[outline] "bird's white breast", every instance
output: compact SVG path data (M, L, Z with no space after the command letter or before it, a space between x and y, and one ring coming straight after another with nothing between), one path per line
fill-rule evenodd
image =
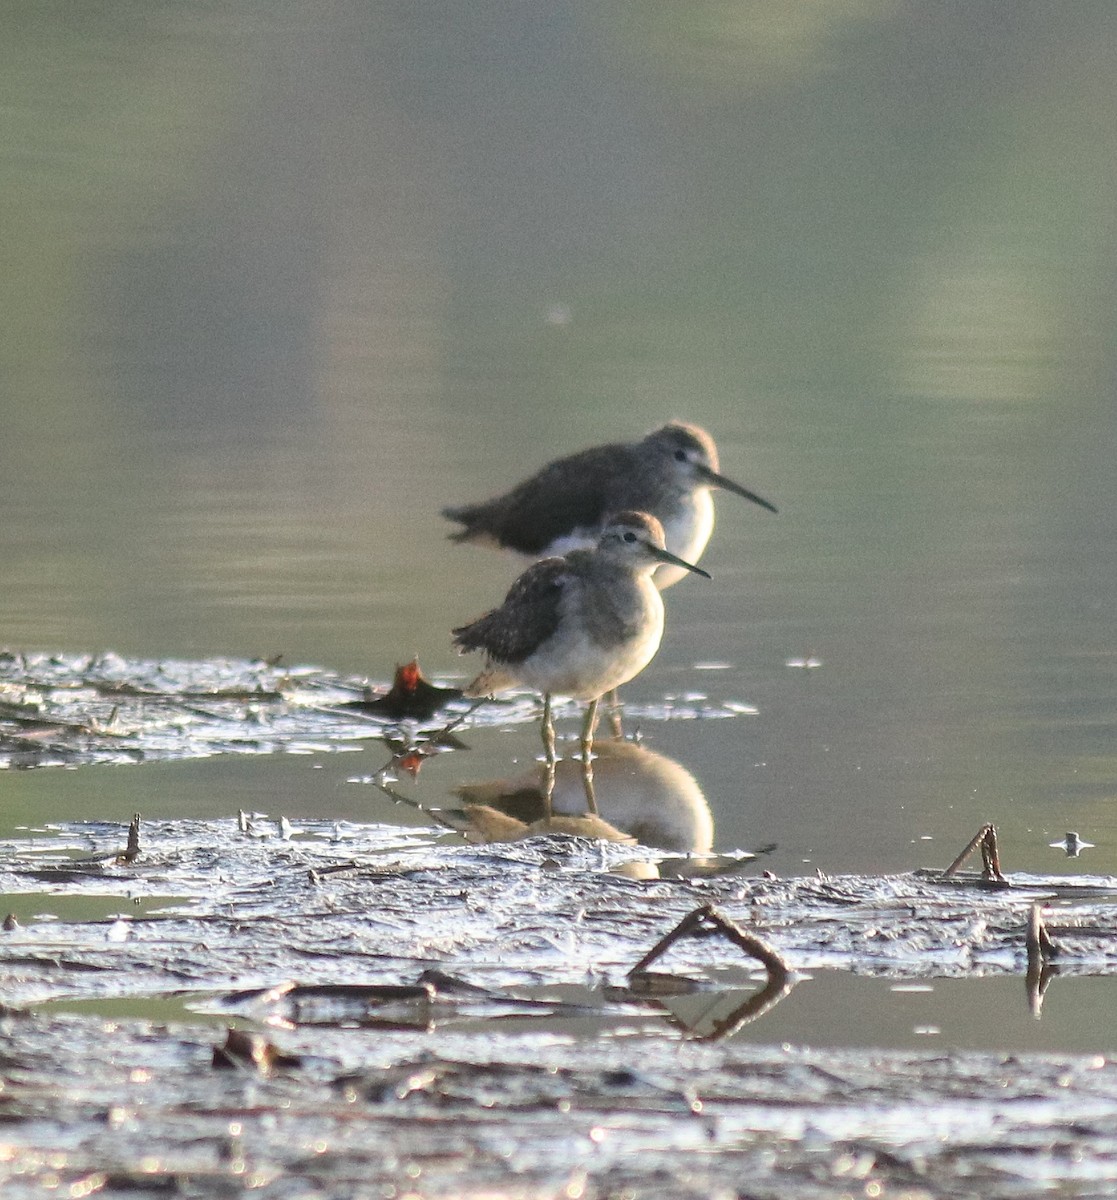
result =
M522 681L537 690L584 700L594 699L634 678L651 661L658 649L664 629L664 608L658 591L646 576L636 581L642 611L640 619L634 622L635 635L606 647L591 636L589 624L581 617L580 604L587 598L572 596L555 635L517 668Z
M713 530L715 518L713 500L710 489L700 488L681 499L680 506L674 515L663 521L667 549L677 556L692 564L697 562L706 547ZM654 577L656 585L660 590L673 585L689 573L682 568L667 564L657 567Z

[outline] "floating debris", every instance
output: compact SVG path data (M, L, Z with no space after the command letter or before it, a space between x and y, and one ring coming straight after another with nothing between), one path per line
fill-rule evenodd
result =
M1117 1186L1117 1066L1098 1056L876 1051L677 1041L631 1027L618 1038L541 1038L528 1033L495 1038L489 1025L440 1036L305 1029L282 1033L283 1053L300 1064L261 1070L250 1055L221 1070L202 1069L215 1058L212 1027L117 1019L108 1038L103 1020L64 1015L5 1018L4 1152L0 1180L16 1194L48 1178L58 1195L231 1196L253 1191L329 1198L405 1194L429 1196L664 1196L685 1200L738 1195L744 1178L750 1195L812 1200L840 1195L981 1197L985 1200L1018 1200L1023 1196L1108 1197Z
M981 882L989 886L1011 886L1001 871L996 831L994 824L985 824L978 831L954 861L941 873L944 879L956 876L962 866L979 846L982 858L982 867Z
M648 968L668 951L670 947L682 938L719 936L762 964L767 973L767 982L763 987L724 1017L715 1020L707 1030L697 1035L706 1040L717 1040L729 1036L746 1024L766 1014L790 992L795 982L794 976L781 956L761 938L745 930L718 911L714 906L706 904L686 915L674 928L661 938L629 971L628 977L632 987L662 986L663 977L650 975Z
M300 1057L285 1054L276 1046L261 1035L240 1029L229 1029L224 1044L214 1048L212 1066L218 1069L247 1069L263 1075L269 1075L278 1067L297 1067L302 1064Z
M530 695L515 695L497 702L469 705L460 699L460 689L426 681L415 660L398 668L391 687L309 666L284 666L277 660L130 660L114 654L67 656L0 652L0 769L169 761L229 754L313 753L351 750L372 739L407 744L417 755L406 765L416 770L424 755L461 746L450 734L460 725L500 725L537 720L537 707ZM633 719L733 718L739 713L731 706L705 701L684 706L675 704L628 708ZM556 714L565 715L573 708L555 705Z
M132 916L126 942L106 944L105 931L116 915L98 921L26 920L0 943L0 993L10 1005L57 998L218 992L277 981L398 985L435 966L498 990L542 982L580 983L598 964L640 962L668 928L694 917L696 899L777 953L791 971L850 970L904 980L1023 973L1028 962L1023 926L1032 904L1063 901L1056 925L1047 917L1063 974L1117 972L1117 880L1108 877L1014 876L1012 888L973 886L926 871L894 876L749 877L740 871L694 877L668 872L691 858L637 845L553 833L488 844L464 844L438 830L349 824L345 840L335 842L333 821L299 818L299 837L282 841L271 818L258 818L269 837L245 837L235 820L145 821L144 851L131 865L117 865L122 825L69 823L0 843L0 886L11 908L19 895L170 898L168 907ZM682 973L699 979L724 965L708 937L676 937L671 949ZM632 880L612 874L618 866L649 861L661 865L662 879Z
M394 720L410 719L425 720L444 710L450 702L462 698L462 689L433 684L424 677L417 658L404 665L397 665L392 685L386 694L348 703L345 707Z
M119 865L134 863L140 854L140 842L139 838L141 819L141 814L135 813L128 829L128 834L126 848L115 860Z
M938 1194L1013 1200L1042 1158L1042 1191L1106 1195L1117 1185L1117 1065L1098 1055L848 1051L756 1045L730 1034L768 1015L791 987L812 987L807 972L834 969L903 982L1025 975L1021 994L1036 1015L1056 976L1117 974L1117 878L1013 877L1011 888L961 887L958 875L631 881L608 872L649 849L554 835L477 847L425 830L350 824L339 842L334 821L299 818L299 839L248 838L233 816L225 820L145 822L142 854L120 866L124 825L65 823L0 843L0 887L8 897L167 897L167 904L129 918L30 920L0 940L5 1069L0 1183L26 1184L49 1158L52 1178L69 1194L161 1192L226 1195L282 1178L285 1188L336 1197L392 1191L403 1173L430 1196L506 1192L511 1163L522 1195L612 1195L626 1191L691 1200L736 1192L746 1171L751 1192L808 1200L831 1194ZM121 1000L175 1007L176 1020L137 1021L119 1016ZM727 946L762 965L767 977L756 987L752 973ZM940 1025L920 1021L917 1034L930 1037ZM1053 924L1051 898L1067 899ZM44 1011L78 1003L82 1014Z
M1086 849L1094 848L1094 844L1082 839L1076 831L1068 831L1062 840L1049 843L1049 847L1063 850L1067 857L1078 857Z

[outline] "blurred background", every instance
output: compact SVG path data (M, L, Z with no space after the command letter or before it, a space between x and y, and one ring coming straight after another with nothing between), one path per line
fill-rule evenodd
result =
M1117 8L1106 0L1059 6L986 0L615 0L432 2L396 0L14 3L0 17L0 187L5 318L0 333L0 642L13 650L112 651L141 658L274 655L385 680L411 654L444 681L471 668L451 652L448 629L499 601L520 564L489 551L450 545L439 507L495 494L559 453L641 434L675 416L710 428L727 474L780 505L778 517L724 494L704 564L714 576L672 589L661 656L624 694L645 704L694 692L759 709L737 720L648 723L647 744L686 766L709 801L718 847L776 843L773 870L897 870L949 861L983 820L999 822L1009 869L1117 871L1115 634L1117 451ZM10 774L3 785L12 818L274 810L377 817L376 796L343 780L384 756L366 755ZM424 769L424 785L441 794L467 777L522 770L538 749L534 730L476 730L471 753ZM1071 828L1098 846L1074 861L1047 845Z

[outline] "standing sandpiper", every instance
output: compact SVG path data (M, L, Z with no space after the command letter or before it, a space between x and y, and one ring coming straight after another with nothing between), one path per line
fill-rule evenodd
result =
M648 512L662 524L667 548L686 562L659 566L654 581L661 590L680 580L702 554L715 524L711 490L716 486L735 493L775 513L773 504L720 474L715 442L703 428L681 422L670 422L637 442L601 445L553 461L505 494L479 504L443 508L443 515L464 527L450 535L453 540L487 543L537 558L563 554L570 549L595 545L610 518L620 511Z
M484 650L486 667L465 689L466 696L483 697L520 684L539 690L544 698L542 734L547 763L553 777L555 737L550 698L555 693L589 702L580 740L587 791L592 801L591 751L599 697L635 677L651 661L659 646L664 628L664 606L651 574L663 563L710 578L707 573L667 551L661 522L646 513L625 510L612 518L593 550L576 549L561 557L548 557L532 565L514 582L502 605L471 623L453 630L453 639L460 652Z

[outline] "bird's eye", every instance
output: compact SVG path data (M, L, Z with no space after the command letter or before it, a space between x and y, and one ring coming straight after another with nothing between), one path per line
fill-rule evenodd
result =
M674 454L676 461L681 462L687 461L687 455L685 450L680 448L675 451Z
M635 543L637 540L637 535L631 531L626 531L623 535L623 540L627 543Z

